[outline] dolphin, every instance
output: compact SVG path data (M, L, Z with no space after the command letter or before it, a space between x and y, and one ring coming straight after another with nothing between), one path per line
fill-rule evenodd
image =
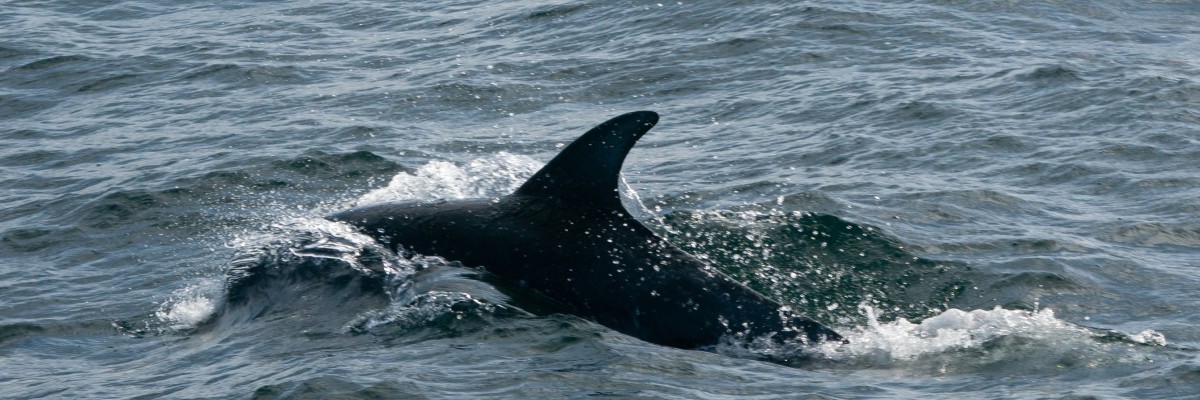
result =
M401 203L369 205L334 214L329 219L345 222L392 248L445 258L482 270L510 286L556 302L562 310L651 343L685 349L707 348L727 339L752 341L764 338L776 343L810 343L842 339L838 333L768 298L664 240L637 220L623 207L618 190L619 174L623 161L635 143L658 122L658 114L646 110L620 115L591 129L569 145L513 193L498 199Z

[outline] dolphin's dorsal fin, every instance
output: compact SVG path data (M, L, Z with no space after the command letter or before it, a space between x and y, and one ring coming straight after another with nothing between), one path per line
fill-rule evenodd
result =
M658 115L650 111L637 111L615 117L593 128L567 146L545 166L513 193L517 196L531 196L548 197L571 203L590 203L619 208L618 177L624 159L637 140L652 128L658 122Z

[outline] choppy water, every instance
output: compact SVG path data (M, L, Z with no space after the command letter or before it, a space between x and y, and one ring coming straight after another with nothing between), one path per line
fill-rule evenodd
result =
M1104 0L1097 2L572 2L222 2L188 5L153 2L4 1L0 6L0 390L10 398L550 398L577 397L701 398L1196 398L1200 390L1200 107L1200 3ZM495 291L444 259L398 256L323 216L361 202L502 196L584 130L618 113L655 109L664 119L631 153L624 174L643 222L758 289L846 333L852 344L804 349L813 359L787 366L760 361L761 354L731 345L705 353L652 346L575 317L530 315L486 301Z

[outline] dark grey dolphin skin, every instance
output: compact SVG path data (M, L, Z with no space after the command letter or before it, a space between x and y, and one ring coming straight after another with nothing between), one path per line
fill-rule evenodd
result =
M618 191L618 176L624 159L637 140L658 122L658 114L646 110L618 116L593 128L562 151L515 192L501 199L371 205L335 214L329 218L352 224L381 242L425 255L434 255L482 269L522 290L531 290L562 305L566 311L648 342L688 349L718 344L723 337L750 339L768 337L775 342L841 340L841 335L806 317L794 313L665 241L632 217L622 205Z

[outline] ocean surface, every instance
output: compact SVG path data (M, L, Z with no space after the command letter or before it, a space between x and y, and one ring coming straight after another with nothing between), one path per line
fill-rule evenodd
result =
M513 1L192 1L0 1L0 398L233 398L1060 399L1200 399L1200 1ZM399 254L324 216L358 205L389 201L500 197L512 190L578 135L608 118L634 110L656 110L663 119L632 151L624 167L625 203L652 230L761 292L842 332L851 342L792 349L753 348L733 341L697 352L648 344L576 316L531 314L509 306L467 266L430 255Z

